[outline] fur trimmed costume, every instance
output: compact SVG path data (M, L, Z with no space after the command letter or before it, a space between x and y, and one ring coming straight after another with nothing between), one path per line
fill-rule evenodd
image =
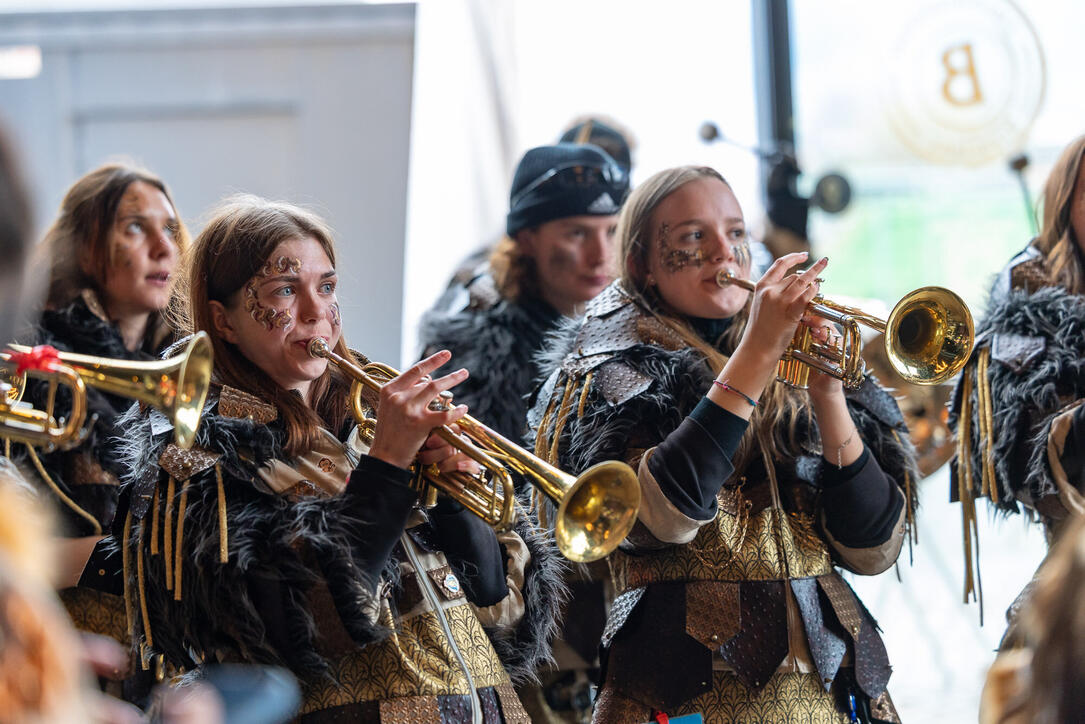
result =
M986 497L1004 514L1023 512L1042 521L1049 544L1054 543L1071 514L1085 514L1085 347L1085 298L1047 283L1040 253L1030 246L1008 263L993 287L984 319L978 324L976 346L954 392L949 423L958 436L958 450L951 466L952 484L951 499L962 503L965 529L966 594L981 595L972 570L977 554L975 498ZM1020 596L1007 614L1012 634L1017 609L1023 600ZM1013 644L1011 634L1003 646Z
M116 463L112 445L123 429L116 422L134 403L130 399L105 393L87 384L86 438L74 449L42 453L20 443L12 444L12 456L21 463L40 494L50 501L59 518L60 535L70 538L110 535L119 501L121 468ZM126 349L119 329L111 322L93 290L87 289L64 309L43 311L33 344L49 345L60 351L124 361L154 360L168 337L164 324L151 323L143 347L133 352ZM77 586L59 591L59 596L77 629L110 637L128 648L130 644L125 615L120 557L110 552L111 543L107 537L97 546L87 562ZM136 704L143 704L153 682L151 677L130 666L129 676L122 682L107 682L107 692ZM40 410L46 407L49 384L32 378L24 398ZM71 392L65 387L58 387L54 416L66 416L71 408Z
M915 456L895 401L871 378L847 394L849 409L868 451L853 466L825 466L812 416L793 421L803 453L798 458L771 460L756 442L746 468L735 471L718 438L704 434L711 425L729 426L738 441L747 423L704 398L715 376L701 353L686 346L676 333L630 298L617 281L589 304L583 324L570 325L553 339L552 362L556 368L543 387L528 421L538 433L536 451L574 474L607 459L624 460L638 470L643 499L636 527L609 561L617 593L604 636L603 683L596 703L595 722L645 722L658 710L673 716L700 712L707 722L846 722L850 694L860 718L897 721L885 689L891 670L875 621L834 567L838 565L861 574L877 574L892 565L899 553L914 500ZM683 458L689 463L666 487L653 466L677 437L694 435L703 443ZM862 509L862 517L842 523L848 507ZM546 521L553 509L543 503L539 514ZM878 492L864 485L875 480Z
M554 550L522 514L513 531L496 536L482 521L448 500L425 512L417 508L410 473L363 454L355 433L344 443L326 431L323 445L291 461L283 458L284 435L276 408L238 390L224 388L208 403L193 449L183 452L170 443L170 426L155 412L148 423L132 418L127 452L131 511L125 523L127 592L136 638L148 663L163 655L167 669L191 670L211 662L245 662L286 666L300 678L304 692L300 721L465 722L511 722L527 721L511 683L528 677L547 658L560 594L561 563Z
M492 278L485 273L469 284L470 305L454 313L431 311L422 320L420 336L426 356L445 348L452 351L449 369L467 368L470 377L453 390L456 402L468 405L470 415L511 440L522 440L526 429L527 399L540 373L535 357L543 348L546 335L556 328L563 317L545 302L537 299L526 299L516 302L495 299Z

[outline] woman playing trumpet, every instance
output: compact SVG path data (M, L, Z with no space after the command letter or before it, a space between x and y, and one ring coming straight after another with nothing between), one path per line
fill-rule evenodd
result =
M868 377L857 391L845 393L839 380L815 372L806 394L773 381L778 361L800 323L811 326L825 345L837 342L835 333L804 311L818 290L824 259L797 275L786 270L805 260L805 253L782 256L757 283L755 294L715 281L723 269L745 279L750 270L743 211L727 183L712 168L682 167L658 173L633 192L618 219L624 275L590 304L583 324L570 328L552 351L556 366L531 413L539 452L548 451L562 468L575 472L603 459L623 459L638 468L643 498L636 527L610 562L617 593L604 638L603 680L594 715L597 722L646 722L659 712L674 715L698 713L711 722L848 721L850 711L867 720L896 720L886 690L890 669L875 623L834 566L866 574L880 573L894 563L903 541L907 481L915 466L901 417L893 399Z
M149 659L161 653L168 668L191 669L218 661L281 664L296 672L303 684L302 721L514 721L526 720L509 681L545 659L556 599L556 557L521 519L512 533L500 535L448 499L427 513L418 508L408 468L415 461L449 472L474 465L430 433L435 427L452 424L466 412L465 406L436 409L430 401L466 377L464 369L434 380L428 374L449 360L447 351L428 357L382 388L375 433L368 451L357 434L348 399L349 380L323 359L309 356L309 343L318 336L340 355L350 356L342 336L334 249L329 229L313 215L289 205L244 196L222 207L196 240L186 276L188 331L208 331L214 347L218 387L203 419L193 451L175 448L157 418L133 431L128 457L132 465L130 518L125 522L130 594L136 614L136 635Z

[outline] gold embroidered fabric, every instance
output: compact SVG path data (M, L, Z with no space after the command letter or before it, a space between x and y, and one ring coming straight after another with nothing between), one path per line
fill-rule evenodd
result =
M58 595L72 622L78 630L110 637L127 646L128 636L125 607L123 597L83 587L75 587L61 590Z
M502 715L507 724L531 724L531 719L516 693L515 689L511 683L507 683L496 686L495 690L502 709Z
M394 722L406 724L442 724L441 715L437 699L432 696L418 696L414 697L404 697L381 701L379 705L379 713L381 722Z
M159 466L178 482L184 481L197 474L214 466L222 455L196 448L185 450L169 442L160 456L159 461Z
M848 721L848 717L836 710L833 693L824 691L816 674L775 674L760 692L754 693L743 685L739 679L729 672L713 672L713 689L666 713L671 717L697 713L702 714L705 722L726 722L730 724L791 724L798 721L807 724L841 724ZM652 712L649 708L614 694L612 690L605 688L600 693L593 724L627 724L631 722L647 722Z
M740 601L738 584L712 581L691 581L686 586L686 633L709 648L716 648L731 639L740 629Z
M381 701L402 697L433 696L445 694L469 694L467 682L435 613L428 611L401 621L389 638L352 651L333 663L328 675L306 685L302 714L363 701ZM477 688L511 683L487 636L467 604L444 609L450 628ZM390 610L385 602L381 611L382 624L393 625Z
M619 551L612 555L613 569L620 592L658 581L718 581L771 580L825 575L833 570L827 544L818 536L809 534L805 523L777 508L767 508L745 520L741 515L733 516L721 509L714 521L702 527L695 538L688 544L633 556Z
M272 405L263 401L257 397L228 386L223 386L219 397L218 410L222 416L236 418L247 418L261 424L266 424L277 419L278 415L277 409Z

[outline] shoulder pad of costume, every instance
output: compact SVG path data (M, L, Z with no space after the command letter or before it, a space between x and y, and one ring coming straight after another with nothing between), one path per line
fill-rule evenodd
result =
M1030 280L1041 283L1028 286L1046 286L1043 282L1044 274L1042 267L1043 261L1041 252L1030 244L1009 261L999 274L992 289L992 295L1003 296L1009 293L1011 289L1024 288Z
M202 449L196 448L185 450L170 442L159 457L159 466L177 481L183 481L214 466L222 456Z
M619 359L612 359L596 369L593 379L595 384L606 401L612 406L621 404L647 390L653 382L653 378Z
M246 418L261 424L266 424L275 420L278 416L277 409L272 405L263 401L252 395L228 386L223 386L220 395L218 403L218 411L221 416L235 418Z
M616 280L610 284L598 295L587 303L585 310L585 317L601 317L606 316L624 306L632 304L632 300L621 286L621 282Z
M1038 358L1043 354L1046 348L1046 339L1042 337L1007 333L996 333L991 335L990 342L991 358L1009 367L1014 373L1019 374L1025 370Z
M637 320L640 315L636 307L630 303L617 307L610 308L605 316L590 315L586 317L578 334L571 353L563 360L562 367L569 375L582 375L609 359L616 353L641 343L637 325Z
M862 407L877 419L881 423L891 427L903 430L906 426L897 401L886 389L879 384L873 376L869 374L863 377L863 381L859 388L846 391L848 402Z

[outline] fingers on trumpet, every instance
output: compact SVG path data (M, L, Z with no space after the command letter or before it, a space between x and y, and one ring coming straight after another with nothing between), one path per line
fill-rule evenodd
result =
M418 455L418 463L424 466L436 466L436 471L441 473L462 472L471 475L477 475L481 473L481 468L476 462L453 446L440 436L435 433L428 437ZM453 423L450 427L454 432L459 433L459 427Z

